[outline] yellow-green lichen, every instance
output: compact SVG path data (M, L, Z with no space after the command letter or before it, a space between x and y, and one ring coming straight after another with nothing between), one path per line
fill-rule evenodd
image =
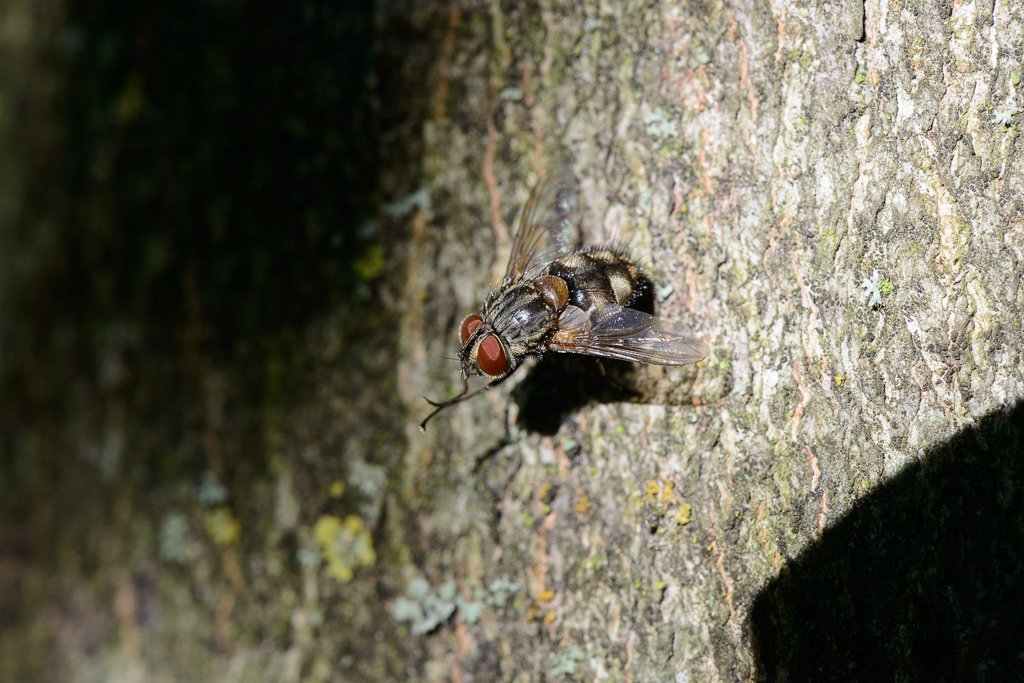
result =
M582 515L587 513L590 509L591 505L589 498L585 493L575 505L575 509L577 513Z
M328 573L342 583L351 581L357 568L374 564L376 560L371 534L365 527L363 519L357 515L349 515L344 520L332 515L324 515L318 519L313 529L313 535L322 552L328 567Z
M683 526L689 523L692 517L692 507L689 503L683 502L679 505L674 521L678 526Z
M240 524L227 506L222 506L209 511L205 517L205 528L210 537L217 545L226 546L236 542L240 537L241 529Z
M353 266L357 274L362 281L366 282L374 280L384 273L386 262L384 245L380 244L373 244L369 246L361 257L357 259Z

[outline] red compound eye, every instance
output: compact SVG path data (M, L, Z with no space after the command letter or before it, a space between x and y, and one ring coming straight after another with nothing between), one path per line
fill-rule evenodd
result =
M483 322L481 316L475 314L466 317L462 322L460 334L462 343L465 344L468 339L478 326Z
M508 362L503 348L496 335L489 335L479 344L477 362L483 372L491 377L503 375L508 369Z

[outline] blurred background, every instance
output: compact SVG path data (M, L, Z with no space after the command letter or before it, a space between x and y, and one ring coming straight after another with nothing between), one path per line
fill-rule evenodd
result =
M402 3L354 2L43 2L0 4L0 680L219 680L239 641L266 648L269 657L232 669L235 679L285 680L308 676L315 663L268 653L302 638L305 620L339 632L327 654L335 668L362 647L388 647L375 635L380 613L347 618L305 609L296 525L300 499L314 516L334 504L345 518L339 459L318 456L345 439L376 444L365 460L368 481L379 489L396 428L387 412L395 336L394 313L381 304L393 247L405 228L380 210L387 197L409 195L419 180L419 92L425 85L426 27ZM298 403L314 410L323 400L345 405L345 417L309 438L303 454L286 451L285 434L298 426L285 415ZM273 483L286 458L305 459L307 477L282 494ZM310 379L329 365L339 387L311 397ZM244 557L249 552L274 556L256 578ZM310 328L331 338L311 343L330 350L311 358ZM351 409L353 397L373 394L374 405ZM242 528L258 533L258 547L246 548Z

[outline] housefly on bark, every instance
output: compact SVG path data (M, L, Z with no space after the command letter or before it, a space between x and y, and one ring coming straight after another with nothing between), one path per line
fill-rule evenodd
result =
M505 274L498 288L490 292L480 312L465 317L460 324L462 393L448 401L440 402L425 399L435 408L420 425L424 431L428 421L442 410L493 388L509 377L529 355L541 355L546 351L573 353L652 364L679 366L699 362L707 357L710 347L684 326L674 325L628 306L636 299L640 282L640 269L623 248L611 246L564 251L564 234L569 222L571 187L568 180L550 177L541 180L533 189L521 215ZM469 391L469 376L483 375L490 381L477 391ZM553 255L540 247L547 237L556 245Z

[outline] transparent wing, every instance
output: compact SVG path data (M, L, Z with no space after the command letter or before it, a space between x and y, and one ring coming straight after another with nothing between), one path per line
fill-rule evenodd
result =
M549 344L550 350L576 353L660 365L686 365L704 360L710 351L709 346L684 326L675 326L648 314L630 308L611 306L586 312L569 305L559 319L559 328Z
M557 174L549 173L535 185L521 214L503 283L507 285L517 284L538 263L556 258L559 254L572 249L570 234L571 226L570 215L575 210L576 196L575 182L570 174L564 171Z

